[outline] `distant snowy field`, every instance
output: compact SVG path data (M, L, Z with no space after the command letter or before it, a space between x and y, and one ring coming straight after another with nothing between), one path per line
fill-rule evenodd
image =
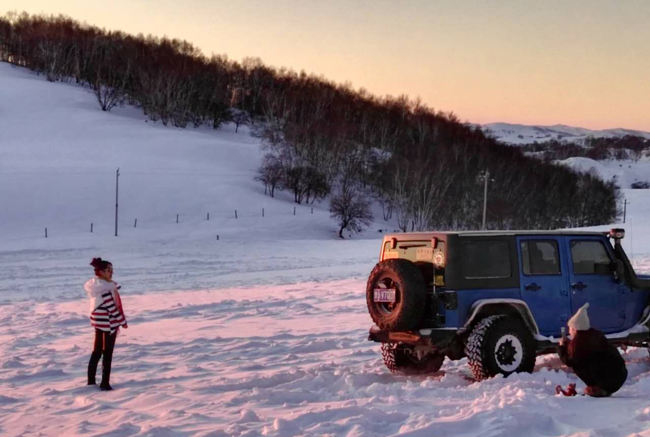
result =
M650 132L646 132L621 128L600 130L593 130L584 128L567 126L559 124L550 126L542 126L526 125L506 123L489 123L481 126L481 129L487 134L507 144L517 145L535 143L545 143L554 140L559 141L582 142L588 137L602 138L621 137L628 135L632 135L650 139Z
M438 374L427 377L393 376L383 366L377 345L366 340L370 321L365 304L365 279L378 256L381 221L362 236L339 242L326 204L293 208L290 197L269 198L252 178L262 154L257 139L228 127L222 130L168 128L149 122L133 107L102 113L89 91L73 85L50 83L23 70L0 64L0 417L0 436L211 436L516 436L650 436L650 361L646 350L629 349L624 353L630 375L624 388L610 399L555 397L554 386L577 380L553 355L538 358L535 372L473 383L465 360L445 363ZM114 360L113 392L100 392L83 384L93 336L87 317L87 302L81 285L92 273L88 264L94 255L114 261L130 327L119 334ZM625 245L640 270L650 272L650 204L646 190L624 190L629 201ZM113 237L115 170L120 166L120 237Z

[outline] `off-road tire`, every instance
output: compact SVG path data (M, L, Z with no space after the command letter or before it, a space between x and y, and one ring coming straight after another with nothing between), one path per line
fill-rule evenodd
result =
M413 329L422 319L426 303L426 290L422 273L416 265L410 261L402 259L380 261L373 269L368 280L366 294L368 310L374 323L382 330L402 331ZM374 301L374 289L380 285L396 288L396 300L394 304L388 304Z
M440 369L444 361L444 356L438 353L432 353L427 355L420 360L416 359L413 355L409 354L408 348L413 347L406 345L399 345L387 343L383 343L381 347L383 361L392 374L400 373L408 375L419 375L435 373Z
M529 329L522 324L520 320L503 315L493 315L481 320L472 330L466 342L465 353L468 359L469 366L476 380L480 381L501 374L507 376L512 373L527 372L533 372L536 356L536 350L535 341Z

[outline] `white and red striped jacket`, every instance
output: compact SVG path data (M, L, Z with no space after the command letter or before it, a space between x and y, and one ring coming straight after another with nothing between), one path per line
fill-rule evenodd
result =
M97 329L113 334L122 326L126 325L127 323L123 310L115 303L119 300L119 295L117 291L117 283L108 281L95 277L86 282L84 286L90 300L90 324Z

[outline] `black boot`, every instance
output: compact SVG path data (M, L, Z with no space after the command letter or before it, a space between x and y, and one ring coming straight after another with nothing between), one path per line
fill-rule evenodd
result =
M91 355L90 360L88 366L87 377L88 375L88 385L96 385L96 376L97 366L100 358L102 354L101 353L93 352Z
M105 391L112 390L112 388L110 385L110 376L112 363L112 359L113 347L104 350L102 364L102 380L100 385L100 389Z

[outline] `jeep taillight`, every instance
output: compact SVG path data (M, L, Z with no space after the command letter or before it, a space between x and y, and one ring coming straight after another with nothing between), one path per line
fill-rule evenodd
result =
M611 238L617 240L623 239L625 236L625 230L620 228L614 228L610 230L609 234L609 238Z
M441 287L445 285L445 268L447 260L446 257L446 245L444 241L436 240L434 239L435 242L432 259L434 268L434 286Z

